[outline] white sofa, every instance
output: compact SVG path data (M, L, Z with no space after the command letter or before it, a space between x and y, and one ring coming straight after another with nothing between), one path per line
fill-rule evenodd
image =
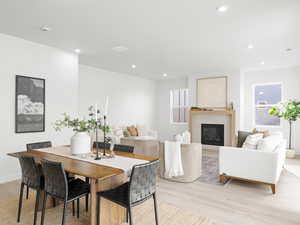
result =
M225 178L230 178L244 180L257 183L261 183L266 184L271 186L273 194L275 194L275 186L277 183L284 165L286 152L286 142L283 138L279 145L278 145L273 152L260 150L239 148L233 147L220 147L219 154L219 169L220 181L223 182Z
M121 143L121 139L136 140L157 140L158 135L157 132L149 129L146 129L145 127L143 136L136 136L124 137L124 133L123 135L124 130L128 130L126 126L112 126L110 132L106 136L111 138L111 143L112 145ZM104 132L100 131L98 133L98 140L102 141L103 139L103 133ZM95 140L95 136L93 133L92 138L93 142Z

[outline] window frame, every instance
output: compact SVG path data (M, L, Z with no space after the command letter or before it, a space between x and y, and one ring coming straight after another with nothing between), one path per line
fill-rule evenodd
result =
M281 102L285 101L283 100L283 83L281 82L267 82L263 83L256 83L252 85L252 93L253 103L252 101L253 108L253 119L252 124L253 122L254 127L269 128L282 128L283 126L282 120L283 119L279 118L280 124L278 125L262 125L256 124L256 107L259 106L264 106L269 107L276 106ZM280 85L281 87L281 98L280 102L276 104L268 104L264 105L260 104L256 104L255 99L255 87L258 86L266 86L268 85Z
M179 107L173 107L173 94L175 90L181 90L179 91L186 90L187 92L187 103L186 107L189 108L189 89L187 88L173 88L175 89L170 89L169 94L169 105L170 109L169 107L170 113L169 112L170 124L173 125L187 125L188 123L188 117L186 122L174 122L173 119L173 108L181 108Z

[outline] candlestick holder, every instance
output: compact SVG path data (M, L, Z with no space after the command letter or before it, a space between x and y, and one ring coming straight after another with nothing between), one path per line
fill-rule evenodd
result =
M96 157L93 159L97 160L101 160L101 155L100 157L99 152L98 137L98 122L96 119L96 126L95 130L96 136Z

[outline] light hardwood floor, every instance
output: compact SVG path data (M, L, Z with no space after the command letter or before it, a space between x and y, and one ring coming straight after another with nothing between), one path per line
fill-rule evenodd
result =
M196 182L188 184L170 182L162 179L158 180L158 200L169 203L183 209L187 209L197 215L202 215L210 217L214 221L214 225L300 225L300 179L286 170L282 173L277 189L276 195L271 194L270 187L265 185L236 181L231 181L225 185L215 185ZM0 184L0 199L5 199L18 195L19 181L16 181L4 184ZM300 159L298 159L300 167Z

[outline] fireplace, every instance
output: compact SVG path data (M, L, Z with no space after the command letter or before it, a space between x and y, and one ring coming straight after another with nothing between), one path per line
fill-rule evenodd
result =
M201 124L201 143L207 145L224 146L224 124Z

